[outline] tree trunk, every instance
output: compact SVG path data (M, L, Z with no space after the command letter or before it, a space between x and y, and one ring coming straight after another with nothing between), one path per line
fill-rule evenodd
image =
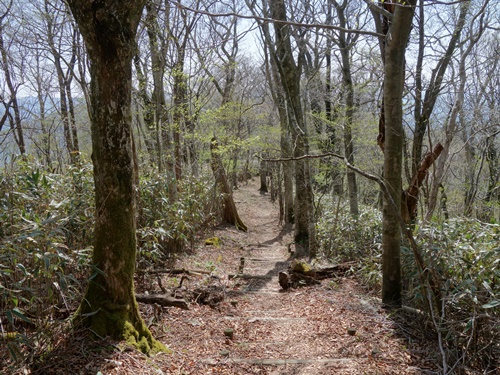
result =
M46 97L44 97L44 90L42 82L41 68L40 63L40 56L37 52L36 59L36 77L37 97L39 108L40 113L39 117L42 141L41 139L42 148L42 153L44 157L46 167L49 168L51 164L51 136L50 132L47 128L46 123L46 114L45 103Z
M186 92L188 83L184 73L185 45L179 47L177 54L177 61L172 72L174 78L174 82L172 92L174 108L173 109L173 130L174 152L174 164L175 176L178 181L182 179L182 167L181 134L185 124L185 120L188 115L188 105Z
M247 231L247 228L239 216L233 199L232 190L228 183L225 171L219 154L217 138L213 137L210 146L211 150L211 156L212 160L211 165L217 185L221 190L224 196L222 218L224 222L236 226L236 228L245 232Z
M268 167L267 162L263 159L267 157L266 153L265 153L261 156L264 158L260 160L259 170L260 178L260 186L259 191L262 195L263 194L268 192L267 179L268 171Z
M271 58L270 65L269 83L272 87L274 84L273 97L278 113L280 124L280 146L282 157L292 157L292 152L290 142L290 130L288 122L285 100L280 83L279 73L278 72L275 61ZM283 163L283 190L284 188L283 206L284 220L285 224L293 224L294 220L294 208L293 185L293 176L294 172L293 163ZM274 51L270 51L270 53L275 53ZM266 47L270 50L269 46Z
M84 38L91 61L91 105L92 157L94 168L96 219L92 265L93 273L86 293L75 317L77 325L91 328L96 334L125 340L144 352L164 350L163 345L155 341L140 316L134 293L134 279L136 252L134 174L131 135L132 114L131 110L132 58L135 48L135 35L145 1L121 1L83 2L76 0L69 0L68 3Z
M347 160L351 165L354 165L354 146L352 134L353 117L355 109L354 96L354 90L352 78L350 59L350 50L352 45L352 41L348 41L345 31L340 31L338 37L338 43L340 50L342 65L342 77L343 89L345 92L345 109L344 132L344 153ZM358 192L355 172L349 169L347 171L347 177L350 211L351 216L356 218L359 216L358 199ZM341 6L334 2L335 7L339 18L339 26L343 28L347 26L345 15L346 2Z
M332 41L333 35L329 35L326 43L325 60L326 64L325 93L325 114L327 122L326 123L325 129L327 136L327 140L320 143L326 143L323 146L319 145L322 150L330 151L335 150L337 142L336 130L333 124L336 119L336 113L335 108L332 102L332 68L331 64L332 52ZM331 177L332 193L335 195L339 196L343 194L343 185L341 168L339 162L334 160L329 167ZM332 24L332 2L330 0L327 6L328 11L326 24Z
M52 16L49 9L50 3L46 0L45 0L44 4L46 15L47 39L53 59L58 81L60 114L63 127L63 131L66 147L71 164L75 165L77 161L77 155L76 157L77 150L74 149L74 145L72 127L70 123L71 119L68 107L68 101L67 94L71 91L67 91L67 85L63 68L61 55L55 43L54 26Z
M11 99L10 100L9 105L6 106L5 111L8 115L12 130L21 155L24 155L26 151L26 147L24 139L24 134L22 126L20 111L17 98L17 87L15 87L12 77L12 73L10 67L9 57L7 53L7 49L5 45L3 37L4 33L3 28L3 19L9 10L0 18L0 49L1 63L5 77L5 82L7 85ZM11 106L15 114L12 116L9 110L8 106Z
M292 156L297 157L305 155L308 151L308 143L306 126L301 102L300 81L300 69L294 61L290 37L290 26L274 23L274 27L276 42L275 60L284 94L288 120L292 135L294 147ZM308 160L295 161L295 203L294 217L295 231L294 238L296 243L303 246L304 253L309 254L310 239L315 243L315 235L309 231L315 231L313 210L314 208ZM270 5L270 12L273 19L286 21L286 8L283 0L271 0Z
M384 196L383 207L382 260L383 264L382 269L383 278L382 293L382 303L389 307L401 307L401 276L400 253L401 230L400 223L402 180L401 182L402 168L403 134L402 115L402 100L405 71L405 52L408 39L411 28L416 0L409 0L407 7L396 7L385 47L384 111L385 115L384 170L385 182L390 190L390 196Z
M460 14L452 34L445 52L432 72L430 83L422 103L421 98L421 92L422 88L417 86L417 105L415 115L415 125L412 155L412 175L416 174L422 158L422 150L424 137L437 99L441 91L444 78L447 69L452 59L455 49L458 44L462 30L465 24L466 17L471 3L470 1L465 1L460 4ZM417 77L417 84L419 84L421 77ZM417 112L420 108L421 104L421 111Z

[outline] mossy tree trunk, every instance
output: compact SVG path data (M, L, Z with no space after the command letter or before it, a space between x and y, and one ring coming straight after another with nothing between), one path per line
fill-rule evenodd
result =
M132 1L107 0L96 2L69 0L68 3L83 36L91 62L91 110L92 156L94 171L96 214L94 248L92 261L95 271L92 276L85 296L75 316L76 325L89 327L99 335L126 340L144 352L165 348L155 341L140 316L134 293L133 277L135 270L136 244L135 222L134 175L131 135L131 96L132 60L137 26L146 0Z

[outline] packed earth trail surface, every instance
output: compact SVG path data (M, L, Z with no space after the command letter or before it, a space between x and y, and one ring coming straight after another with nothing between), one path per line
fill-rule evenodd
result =
M159 354L147 357L136 351L124 349L102 352L101 356L88 352L74 364L66 357L66 364L82 374L180 374L322 374L426 374L435 371L436 352L423 347L422 342L381 307L378 299L368 294L357 282L354 273L324 280L318 285L282 291L278 281L278 273L287 268L291 260L289 249L292 244L292 233L278 224L278 206L270 202L268 194L260 195L256 182L251 182L235 191L235 200L240 216L249 229L246 233L229 226L217 227L203 238L191 254L180 257L175 264L175 268L212 271L211 275L190 275L179 289L191 289L202 284L210 284L223 300L207 305L191 302L188 310L140 304L141 313L156 338L172 350L171 354ZM156 276L150 276L151 288L160 293L159 288L170 289L179 283L180 277ZM241 272L241 258L244 258L243 278L228 277ZM142 281L137 289L145 288Z

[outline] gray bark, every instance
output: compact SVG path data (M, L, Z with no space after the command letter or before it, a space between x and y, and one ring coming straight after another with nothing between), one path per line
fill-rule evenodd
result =
M382 261L382 272L383 276L382 289L382 301L384 305L391 307L401 307L401 276L400 253L401 232L400 221L402 184L401 178L402 170L403 137L402 112L402 100L405 71L405 51L412 24L416 0L408 0L410 6L402 7L397 5L392 22L386 41L385 52L384 108L385 116L384 179L390 191L390 196L384 196L383 206Z

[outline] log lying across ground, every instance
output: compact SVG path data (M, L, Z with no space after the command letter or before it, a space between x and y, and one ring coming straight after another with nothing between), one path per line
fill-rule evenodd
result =
M168 269L138 270L137 273L140 274L147 274L152 275L161 274L180 275L178 274L193 275L199 275L197 276L205 275L209 275L213 272L212 271L202 270L190 270L182 268L180 269Z
M186 301L182 299L177 299L165 294L155 294L151 295L147 294L136 294L136 299L138 302L150 304L157 304L163 306L177 307L182 309L189 310L188 305Z
M285 272L279 272L279 284L284 289L294 288L309 285L319 284L319 280L329 278L342 276L355 265L355 262L348 262L329 267L321 268L313 268L312 266L305 262L294 260L290 265L289 269Z

